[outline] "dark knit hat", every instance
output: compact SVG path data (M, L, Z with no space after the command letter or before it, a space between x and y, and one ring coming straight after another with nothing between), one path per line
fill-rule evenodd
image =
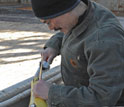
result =
M56 17L61 15L70 11L74 8L79 4L80 0L31 0L32 6L32 8L34 12L35 16L36 16L41 19L48 19Z

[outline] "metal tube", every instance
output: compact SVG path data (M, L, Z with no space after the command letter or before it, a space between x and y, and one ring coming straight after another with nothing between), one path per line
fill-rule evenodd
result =
M2 102L18 94L19 93L24 92L22 91L26 90L30 88L31 79L32 81L33 77L30 78L22 82L8 88L2 91L0 91L0 102ZM56 67L51 69L46 72L43 73L43 80L49 80L47 79L51 78L59 73L60 73L60 67L58 66ZM37 76L39 73L39 67L36 74Z
M31 89L28 89L24 91L25 92L20 93L17 95L7 100L0 103L0 107L5 107L15 103L15 102L19 101L29 95L30 95L30 93ZM54 76L54 77L49 79L49 80L46 81L52 83L53 83L61 79L61 74L60 73Z

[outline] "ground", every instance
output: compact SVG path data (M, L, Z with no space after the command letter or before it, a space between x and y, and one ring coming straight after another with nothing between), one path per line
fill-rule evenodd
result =
M15 4L17 5L1 5L0 8L0 85L0 90L2 90L8 87L26 79L34 75L37 70L39 63L41 59L40 53L44 45L44 43L56 32L49 31L46 25L43 25L33 14L31 10L27 10L28 9L22 7L28 7L28 5L19 5ZM59 64L60 61L56 63L57 59L53 61L56 62L50 66L52 67ZM21 10L23 9L27 9L25 10Z
M0 90L2 90L8 87L24 80L34 75L39 65L39 61L41 60L40 53L42 49L44 44L55 32L51 31L48 30L47 26L42 24L34 15L32 11L27 7L31 7L28 5L10 4L12 5L0 5L0 85ZM57 57L54 61L53 65L50 66L53 67L59 64L60 64L60 57ZM124 26L124 17L118 17L122 25Z

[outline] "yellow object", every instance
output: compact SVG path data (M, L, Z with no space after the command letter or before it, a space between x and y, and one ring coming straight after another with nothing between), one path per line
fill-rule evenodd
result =
M29 107L47 107L47 105L46 101L40 98L38 98L34 97L33 92L34 91L32 91L34 86L37 82L39 79L40 78L42 77L40 75L42 75L42 70L40 66L40 71L39 77L34 77L34 78L31 82L31 95L30 100Z

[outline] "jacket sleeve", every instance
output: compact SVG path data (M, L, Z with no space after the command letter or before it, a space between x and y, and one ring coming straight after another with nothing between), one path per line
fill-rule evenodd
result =
M85 54L88 62L87 71L89 75L89 85L88 87L84 86L82 86L79 88L73 87L75 86L54 85L50 87L49 96L49 100L48 100L50 107L77 107L94 107L111 106L115 105L119 99L121 95L124 88L124 39L122 39L123 37L124 32L119 31L122 33L116 32L105 31L104 35L107 37L107 35L109 39L104 39L104 41L100 40L96 41L85 50ZM115 40L110 37L112 33L113 36L111 37L116 38L116 37L119 38Z
M60 32L58 33L57 33L50 38L46 43L44 48L50 47L56 49L59 53L60 51L62 42L64 35L64 33Z

